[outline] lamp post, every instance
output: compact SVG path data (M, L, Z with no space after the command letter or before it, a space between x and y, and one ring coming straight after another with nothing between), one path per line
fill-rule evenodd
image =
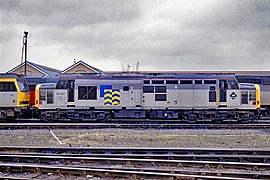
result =
M25 72L24 73L26 77L26 73L27 69L26 71L27 66L26 68L27 62L27 44L28 32L24 31L24 35L23 39L24 37L23 45L24 43L25 57Z

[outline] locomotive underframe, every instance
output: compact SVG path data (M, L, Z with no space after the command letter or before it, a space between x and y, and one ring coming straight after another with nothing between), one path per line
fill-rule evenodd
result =
M102 109L91 109L87 110L83 109L74 110L62 109L53 109L51 110L44 110L40 112L39 118L44 121L50 121L66 119L76 122L87 120L94 120L102 122L109 121L113 119L122 119L126 118L133 119L177 119L185 121L194 122L201 120L210 120L218 122L225 120L236 120L242 122L258 120L260 115L259 110L239 109L186 109L171 110L169 109L127 109L118 109L114 110Z

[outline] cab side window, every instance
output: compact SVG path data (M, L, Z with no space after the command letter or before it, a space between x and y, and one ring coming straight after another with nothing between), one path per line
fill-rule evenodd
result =
M17 90L14 82L0 82L0 91L5 92L16 92Z

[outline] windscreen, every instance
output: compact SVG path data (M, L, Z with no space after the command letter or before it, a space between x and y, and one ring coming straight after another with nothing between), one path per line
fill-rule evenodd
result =
M21 92L29 92L29 89L27 84L25 80L21 78L17 80L18 82L19 87Z

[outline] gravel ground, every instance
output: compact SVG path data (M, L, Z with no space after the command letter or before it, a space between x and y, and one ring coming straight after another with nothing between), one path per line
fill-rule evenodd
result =
M62 146L66 146L70 143L72 146L115 147L187 147L210 148L270 148L270 130L165 130L149 129L141 130L119 129L101 129L79 130L53 130L54 133L63 144ZM60 146L60 144L53 137L48 130L0 130L0 146L17 146L21 145L30 146Z

